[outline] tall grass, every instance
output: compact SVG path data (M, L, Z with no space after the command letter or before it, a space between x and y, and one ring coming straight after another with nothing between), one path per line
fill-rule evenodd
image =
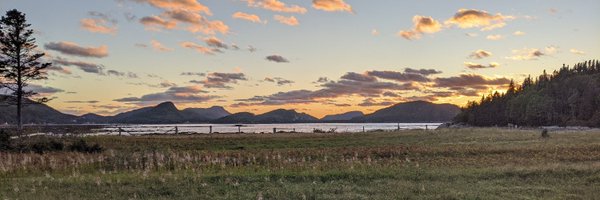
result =
M288 199L293 198L352 198L385 197L458 198L508 198L528 197L544 197L585 198L594 193L600 183L600 132L553 132L550 139L541 139L538 131L522 131L495 129L462 129L437 131L405 131L392 133L243 135L153 136L126 137L108 136L86 137L86 141L99 144L108 150L98 154L67 152L54 152L42 154L28 153L0 153L0 198L30 198L72 193L71 198L94 198L98 195L124 187L134 192L128 193L113 193L112 198L239 198L257 198L259 190L264 198ZM31 187L53 188L53 191L42 190L30 191ZM23 194L23 188L29 191Z

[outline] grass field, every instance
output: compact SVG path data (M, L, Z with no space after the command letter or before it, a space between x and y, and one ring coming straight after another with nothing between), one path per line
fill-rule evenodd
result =
M59 152L40 154L0 153L0 199L596 199L600 198L600 131L552 132L549 139L541 139L539 131L488 129L447 129L449 130L342 134L291 134L235 135L231 134L121 137L113 136L98 136L84 138L88 143L98 143L108 150L98 154Z

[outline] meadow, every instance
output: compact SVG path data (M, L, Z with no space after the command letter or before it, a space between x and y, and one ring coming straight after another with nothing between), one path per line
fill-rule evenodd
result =
M90 136L83 139L90 144L98 143L105 149L102 153L52 152L42 154L30 153L0 153L0 199L596 199L600 193L600 130L576 131L550 131L550 138L541 138L539 130L526 130L463 128L464 129L416 130L392 132L349 133L231 134L191 135L156 135L121 137L117 136Z

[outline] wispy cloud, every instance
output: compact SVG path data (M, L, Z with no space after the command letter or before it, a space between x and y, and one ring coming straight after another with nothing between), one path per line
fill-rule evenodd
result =
M320 10L329 11L331 12L336 11L343 11L353 13L352 6L348 4L343 0L313 0L312 4L313 8Z
M84 47L77 44L73 42L68 42L63 41L59 42L51 42L44 45L46 49L55 51L59 52L63 54L75 56L86 57L102 58L108 56L108 46L104 45L97 47Z
M140 97L128 97L116 99L112 100L117 102L132 103L136 104L148 102L161 102L165 101L184 102L197 102L195 103L203 102L219 98L219 96L204 94L208 92L204 90L199 86L186 86L184 87L172 87L167 90L163 92L147 94Z
M163 45L163 44L156 40L151 40L150 43L153 49L157 51L164 52L172 51L175 49L169 48L167 47Z
M436 20L431 17L421 16L417 15L413 17L413 22L414 26L412 30L406 30L398 32L398 35L406 39L410 40L419 39L423 33L432 33L439 32L441 29L441 24Z
M458 76L448 77L442 77L434 79L435 85L437 87L446 87L453 88L455 87L462 88L466 87L471 88L485 88L491 85L506 85L511 81L507 78L494 78L486 77L481 75L473 74L462 74Z
M234 88L230 85L235 84L236 84L240 81L246 81L247 79L244 73L230 73L212 72L214 73L209 73L207 74L205 79L203 80L193 80L189 82L193 83L200 84L207 88L231 89Z
M169 29L169 30L177 28L178 24L186 24L185 30L194 33L199 33L211 35L218 33L225 34L229 33L229 27L223 21L217 20L210 20L205 16L211 16L212 14L211 10L206 6L194 0L132 0L139 3L146 3L150 5L163 10L162 14L158 16L155 15L141 18L139 22L146 26L146 29L153 30Z
M221 52L220 50L212 48L210 48L197 44L196 43L187 41L188 42L184 42L180 43L180 46L186 48L192 49L203 54L210 55L214 55L216 51L217 52Z
M488 65L481 64L470 62L464 62L465 67L469 68L470 69L479 69L492 68L496 68L500 66L500 64L495 62L492 62Z
M505 58L515 60L536 60L541 57L543 56L550 55L554 54L558 52L558 47L554 46L548 46L542 50L535 48L527 48L512 50L513 55Z
M497 14L491 14L486 11L482 10L468 9L460 9L453 17L444 22L447 26L456 26L463 29L470 28L481 28L482 31L487 31L506 26L506 21L514 19L516 17L503 15L499 13Z
M391 80L401 82L428 82L431 80L425 76L425 75L417 73L405 73L394 71L379 71L375 70L373 71L369 71L366 73L370 76L388 80Z
M260 23L265 24L268 22L265 20L263 21L258 15L245 13L243 12L236 12L231 16L235 19L240 19L256 23Z
M151 30L170 29L175 29L178 23L172 20L164 19L163 17L157 16L146 16L148 17L143 17L138 21L146 27L146 29Z
M282 56L278 55L270 55L266 57L266 60L279 63L287 63L290 61Z
M253 7L257 7L272 11L279 12L294 13L298 13L303 14L307 12L307 9L298 5L288 5L285 3L278 0L241 0L247 2L248 6Z
M288 80L280 77L276 77L270 78L271 77L266 77L263 81L275 83L279 86L288 85L290 85L294 83L294 81Z
M85 18L80 20L80 24L82 29L95 33L110 34L114 35L117 31L117 27L113 24L111 25L110 26L108 21L104 19L97 19Z
M474 59L481 59L489 57L493 55L491 52L479 49L480 50L477 50L473 52L469 55L469 58Z
M517 36L521 36L526 35L526 33L521 31L517 31L513 32L513 35Z
M277 21L283 24L285 24L291 26L295 26L299 25L299 21L293 16L286 17L286 16L279 15L275 15L274 18Z
M503 36L499 34L494 34L496 35L490 35L486 36L486 39L491 40L500 40L504 38Z
M131 0L140 3L146 3L157 8L168 10L187 10L202 13L209 15L213 15L210 9L206 6L200 3L196 0Z
M585 55L585 52L577 49L572 48L571 50L570 48L570 52L574 54L581 55Z

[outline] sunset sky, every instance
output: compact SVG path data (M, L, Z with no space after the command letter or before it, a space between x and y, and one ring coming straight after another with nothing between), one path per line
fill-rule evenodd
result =
M95 113L109 115L166 101L176 102L177 108L223 106L231 112L247 111L261 113L278 108L294 109L320 117L327 114L358 110L368 113L396 103L419 100L462 105L492 91L504 89L511 78L518 82L529 74L538 75L544 70L553 71L561 66L591 59L600 59L600 0L501 0L496 1L382 0L114 0L0 0L1 14L12 8L24 12L35 31L39 50L46 53L45 61L54 62L47 79L29 87L55 99L48 103L57 110L73 114Z

